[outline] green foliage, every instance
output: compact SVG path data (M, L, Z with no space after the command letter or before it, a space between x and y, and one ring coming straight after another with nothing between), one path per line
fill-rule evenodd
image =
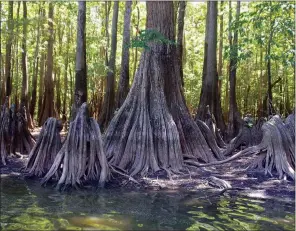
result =
M150 49L149 45L151 42L155 43L159 43L171 45L176 45L176 42L168 39L166 37L156 30L152 29L149 29L145 30L141 30L139 31L139 35L137 36L133 39L132 40L128 47L130 48L134 48L138 47L139 48Z

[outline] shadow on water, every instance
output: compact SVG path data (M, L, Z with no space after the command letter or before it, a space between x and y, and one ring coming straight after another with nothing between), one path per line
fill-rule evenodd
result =
M37 181L24 180L8 176L1 176L1 230L96 230L170 230L174 229L181 230L295 230L294 203L285 203L272 200L262 200L243 197L232 197L228 196L214 197L210 199L196 199L203 196L204 192L150 191L129 191L121 189L107 189L96 192L91 191L74 191L70 193L59 193L50 188L42 188Z

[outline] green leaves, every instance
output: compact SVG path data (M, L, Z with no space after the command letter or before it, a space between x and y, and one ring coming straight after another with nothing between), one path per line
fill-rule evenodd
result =
M140 48L149 49L151 48L147 44L152 42L155 43L159 43L172 45L176 45L176 42L168 39L163 35L159 32L155 30L151 29L146 29L148 30L141 30L139 31L139 35L133 39L132 40L130 44L131 45L128 45L129 48L133 48L137 47Z

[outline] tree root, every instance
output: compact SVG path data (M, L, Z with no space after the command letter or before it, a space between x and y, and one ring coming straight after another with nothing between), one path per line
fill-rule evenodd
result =
M247 148L241 151L229 158L224 160L210 163L202 164L196 162L189 159L184 161L186 164L191 165L197 167L204 167L223 164L227 163L233 160L243 156L250 155L259 155L250 165L248 169L252 169L257 168L260 170L264 170L266 174L272 175L272 171L275 170L279 174L279 178L281 179L285 178L285 174L294 180L295 178L295 142L292 138L294 134L289 131L287 126L282 121L278 115L274 116L267 122L262 126L263 134L263 138L260 144L258 145Z
M27 164L25 170L28 176L32 176L43 177L45 173L47 173L52 165L56 156L58 152L61 148L61 141L60 132L62 128L61 122L54 118L50 117L46 121L43 126L37 141L35 145L29 155L29 159Z
M78 187L82 185L82 183L90 181L97 181L101 187L109 180L110 174L109 164L108 163L103 149L103 145L99 126L93 118L89 118L87 104L83 103L78 112L75 119L71 122L67 137L61 149L57 154L53 164L49 171L42 180L42 185L49 181L57 172L58 180L57 189L61 190L70 187Z
M250 147L239 152L229 158L228 158L224 160L208 163L202 164L189 159L184 161L185 163L186 164L191 165L197 167L207 167L211 166L224 164L243 156L250 155L255 153L259 153L261 149L261 147L259 146L252 146L254 147Z
M35 140L28 128L28 123L25 108L21 108L18 113L14 111L14 107L13 109L12 107L11 133L12 131L10 153L14 153L18 152L22 154L26 154L26 155L30 153L35 144Z
M1 106L0 117L0 145L1 161L3 165L6 165L6 159L9 153L9 150L11 138L10 132L11 127L10 126L11 122L11 118L10 111L8 107L8 98L6 98L5 103Z
M252 146L257 145L261 142L263 135L261 128L265 121L265 119L264 118L260 118L257 122L255 126L249 127L245 117L245 123L243 127L241 127L237 136L231 140L226 149L224 150L223 155L226 156L230 155L237 149L243 145L247 147L251 147Z
M141 184L131 176L124 173L124 172L117 170L115 169L117 168L111 165L110 166L111 171L123 176L127 178L128 178L128 180L133 182L139 185Z

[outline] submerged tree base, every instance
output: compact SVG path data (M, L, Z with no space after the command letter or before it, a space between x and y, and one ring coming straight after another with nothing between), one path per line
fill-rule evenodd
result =
M12 110L12 114L11 127L12 132L11 145L11 153L16 154L16 152L18 152L23 155L24 154L29 154L35 144L35 140L28 128L28 122L26 112L26 110L23 106L18 112L14 112L13 108Z
M68 131L67 137L61 149L57 154L52 166L41 182L43 185L56 175L58 180L57 189L63 190L69 187L80 187L84 182L93 181L97 182L101 187L109 180L110 174L109 166L104 152L103 147L99 125L97 123L93 118L89 118L87 104L83 103L78 112L75 119L70 124L69 133Z
M61 141L60 132L62 128L61 122L54 118L50 117L45 122L40 133L37 141L35 145L30 153L28 162L26 166L26 171L28 176L32 176L43 177L45 173L47 173L52 165L56 156L58 152L61 148Z
M1 159L1 163L4 165L6 165L6 159L9 153L11 136L10 131L10 124L11 122L10 111L8 107L8 99L6 99L5 103L1 106L0 117L0 147Z

